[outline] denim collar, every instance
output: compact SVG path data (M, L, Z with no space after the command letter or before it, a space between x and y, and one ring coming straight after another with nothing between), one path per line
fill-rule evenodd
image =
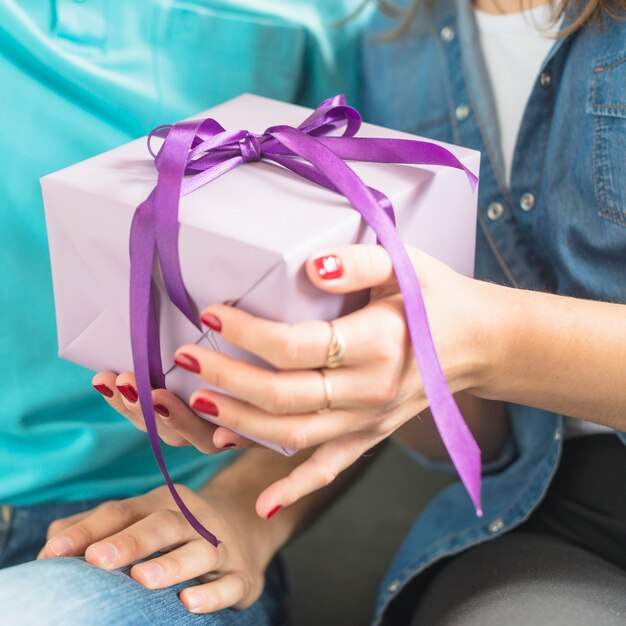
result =
M493 122L497 117L494 95L484 57L480 48L476 45L479 35L471 0L443 0L441 9L436 13L434 26L437 31L456 21L456 30L461 51L462 68L469 96L475 107L474 114L488 149L492 169L501 189L507 189L499 125ZM542 66L541 71L546 67L567 39L559 36L552 47ZM574 12L570 7L566 12L560 29L562 33L574 20Z

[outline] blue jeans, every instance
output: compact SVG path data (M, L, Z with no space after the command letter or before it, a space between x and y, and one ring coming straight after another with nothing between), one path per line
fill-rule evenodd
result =
M172 626L283 626L286 622L282 604L287 590L280 562L276 559L266 571L266 587L260 599L251 607L242 611L229 609L206 615L190 614L176 596L189 582L161 590L147 590L128 576L129 567L111 572L103 571L88 564L81 558L63 558L35 561L36 556L45 543L47 527L53 520L87 510L97 505L98 501L77 503L59 503L17 508L2 506L0 518L0 610L2 623L11 625L66 626L118 626L122 623L126 626Z

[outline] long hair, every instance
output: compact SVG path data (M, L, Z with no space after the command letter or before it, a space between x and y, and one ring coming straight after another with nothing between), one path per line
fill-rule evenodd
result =
M571 8L574 18L568 28L562 31L559 36L568 36L584 26L593 22L600 22L605 18L617 20L626 18L626 0L588 0L584 3L577 0L552 0L555 7L555 21L557 21ZM403 8L399 8L393 4L392 0L375 0L380 10L390 16L398 19L398 25L389 32L381 36L381 39L388 40L400 37L407 32L412 23L421 9L425 9L435 4L436 0L413 0L409 6ZM520 5L523 6L525 0L520 0Z

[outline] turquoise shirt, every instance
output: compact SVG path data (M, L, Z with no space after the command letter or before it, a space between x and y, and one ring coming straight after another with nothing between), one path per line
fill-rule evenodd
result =
M65 501L117 497L144 492L163 483L145 436L112 410L91 387L91 372L58 358L53 297L39 177L145 134L155 125L176 121L245 91L312 105L342 90L353 100L357 87L358 32L366 14L342 27L335 24L361 4L361 0L267 0L262 15L253 9L253 0L222 1L94 0L4 0L0 5L0 297L0 502L19 505L56 500ZM174 479L197 487L227 461L231 455L204 456L191 448L167 448L166 457Z

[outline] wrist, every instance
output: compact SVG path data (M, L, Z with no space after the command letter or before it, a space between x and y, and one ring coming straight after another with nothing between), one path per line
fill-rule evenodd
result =
M274 556L286 541L271 520L265 520L258 516L255 510L255 501L258 493L240 485L236 487L224 484L211 482L202 489L199 495L215 510L219 512L222 519L237 538L237 542L244 544L246 554L253 556L263 571Z
M471 309L470 315L469 342L470 347L466 351L466 369L460 390L465 390L477 396L489 399L498 399L498 384L506 374L507 363L514 349L515 342L518 341L520 308L517 304L517 289L473 279L465 279L471 282L470 291L467 301Z
M301 454L287 457L266 450L252 448L244 452L231 464L226 467L203 487L200 494L204 499L224 511L228 521L240 527L242 536L249 537L254 551L262 554L265 561L269 562L276 552L289 541L301 523L301 518L308 513L302 511L302 502L283 509L269 520L257 514L257 503L259 496L269 485L282 478L302 460Z

